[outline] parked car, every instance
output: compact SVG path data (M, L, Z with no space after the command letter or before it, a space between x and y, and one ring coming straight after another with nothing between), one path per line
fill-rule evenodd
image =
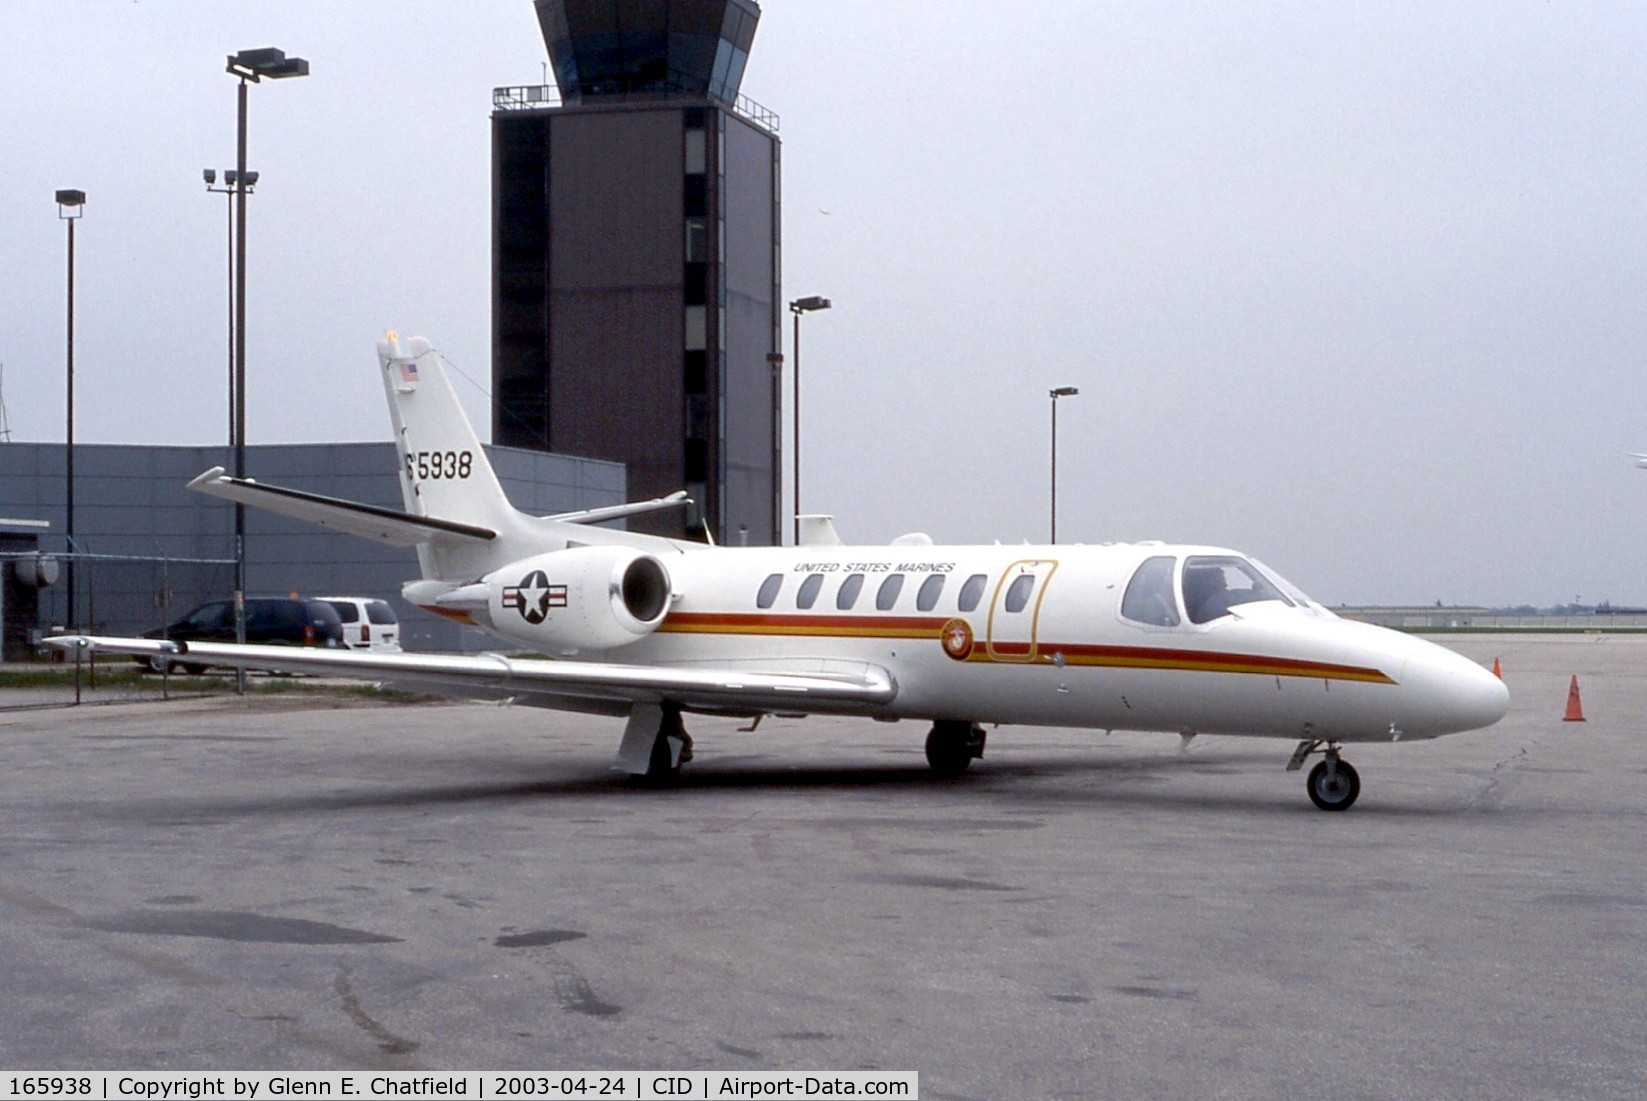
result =
M389 603L382 599L358 597L324 596L318 599L331 605L338 613L342 622L345 643L349 648L377 651L400 651L398 617Z
M342 621L336 609L330 604L318 599L280 598L250 598L245 601L246 641L252 644L310 646L341 648L345 645ZM181 641L232 642L236 640L233 600L214 600L201 605L176 622L144 633L144 638L162 638ZM173 662L161 656L142 656L134 658L138 663L158 672L173 664L191 674L203 673L207 665L191 661Z

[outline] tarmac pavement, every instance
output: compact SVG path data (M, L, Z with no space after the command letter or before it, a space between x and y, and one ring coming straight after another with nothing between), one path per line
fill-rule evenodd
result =
M679 790L643 791L609 770L622 721L475 703L387 704L308 697L223 697L0 713L0 1068L22 1069L918 1070L923 1098L1647 1098L1647 636L1443 637L1484 664L1499 656L1514 703L1498 727L1427 743L1348 748L1364 784L1359 804L1343 815L1315 811L1285 742L1139 735L1017 728L991 730L987 757L957 781L934 779L924 766L924 726L839 719L767 720L752 734L729 722L688 718L699 752ZM1575 673L1587 722L1561 721Z

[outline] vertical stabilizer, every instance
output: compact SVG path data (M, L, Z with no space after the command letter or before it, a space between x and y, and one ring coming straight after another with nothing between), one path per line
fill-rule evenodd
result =
M507 532L517 528L520 515L510 504L450 383L437 351L424 338L401 339L393 333L377 347L399 461L399 474L405 510L414 514ZM452 580L472 576L491 563L474 546L442 546L439 542L418 547L424 577Z

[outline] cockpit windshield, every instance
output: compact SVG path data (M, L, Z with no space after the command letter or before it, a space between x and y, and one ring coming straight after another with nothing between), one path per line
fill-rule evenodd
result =
M1255 566L1298 607L1314 614L1331 614L1295 585L1264 563L1256 559L1250 559L1251 564Z
M1183 587L1184 603L1191 623L1203 624L1227 614L1232 607L1253 602L1277 601L1290 606L1296 603L1274 583L1253 563L1242 557L1201 555L1186 557L1183 570Z

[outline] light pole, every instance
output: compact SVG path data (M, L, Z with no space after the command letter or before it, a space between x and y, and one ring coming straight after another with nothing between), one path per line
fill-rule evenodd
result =
M226 72L238 78L236 178L233 182L235 219L234 367L231 414L236 478L245 478L245 395L246 199L251 181L247 169L247 85L261 80L308 76L310 63L304 58L288 58L282 50L270 48L243 50L227 58ZM246 577L244 504L235 502L235 618L237 643L245 643L245 587ZM237 674L237 688L244 693L245 675L243 668Z
M773 479L772 488L773 511L770 535L773 545L781 545L782 485L781 467L782 461L781 394L784 356L780 351L767 354L766 359L770 369L772 394L771 398L772 466Z
M1050 513L1050 542L1055 545L1057 541L1057 416L1058 400L1063 397L1071 397L1079 394L1077 387L1066 386L1049 390L1051 402L1051 468L1050 491L1051 502Z
M794 543L799 546L800 532L800 471L801 467L800 404L801 361L800 354L800 322L803 313L830 309L832 304L828 298L817 296L809 296L791 301L788 306L794 317L793 355L794 359L793 404L794 452L792 463L793 473Z
M233 197L237 192L238 171L234 169L226 169L223 173L225 187L215 187L218 172L208 167L202 174L208 192L226 195L227 233L226 237L227 257L226 277L228 288L226 301L228 314L227 341L228 442L232 449L236 438L236 413L237 409L235 319L235 205ZM246 188L248 193L253 193L259 174L253 170L247 174Z
M65 627L73 631L77 626L74 567L76 547L74 541L75 530L74 411L74 324L75 224L83 214L86 196L83 190L61 189L54 192L60 219L67 222L66 444L65 453L66 495L66 521L65 526L67 551L66 576L67 605Z

